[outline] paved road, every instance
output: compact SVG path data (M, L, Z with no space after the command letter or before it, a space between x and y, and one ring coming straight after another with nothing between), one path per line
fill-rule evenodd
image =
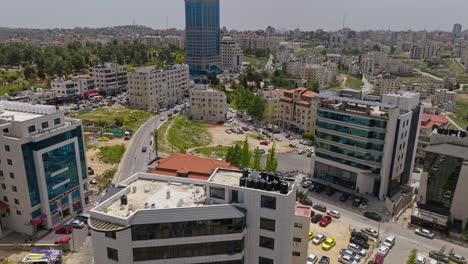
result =
M368 79L363 76L363 80L362 78L363 84L364 82L363 88L362 90L363 94L371 93L373 90L373 86L369 81Z
M437 238L432 240L424 238L415 234L413 230L404 227L397 223L386 220L380 227L380 239L384 240L388 235L392 234L396 236L397 240L396 244L385 258L385 263L405 263L408 256L412 249L417 249L419 254L420 253L427 255L430 250L438 250L444 246L449 250L453 248L454 252L468 257L468 248L448 243L449 242ZM378 223L362 216L364 209L356 209L350 205L351 201L344 203L339 202L338 199L339 195L336 194L330 198L323 194L318 194L309 192L309 197L315 204L317 203L325 205L328 209L332 209L340 211L342 216L341 221L346 224L349 224L351 228L355 228L358 229L368 227L378 230Z
M150 142L152 139L151 134L155 129L160 127L165 121L160 120L161 117L167 117L167 114L175 110L180 110L184 105L179 105L168 111L163 112L150 119L138 129L132 137L131 141L119 165L114 181L116 183L120 182L137 172L145 172L147 168L149 161L153 160L156 156L152 149ZM146 153L141 152L143 147L147 147Z
M422 75L428 77L429 77L435 80L442 81L443 81L443 79L434 75L430 74L426 72L424 72L418 69L413 69Z

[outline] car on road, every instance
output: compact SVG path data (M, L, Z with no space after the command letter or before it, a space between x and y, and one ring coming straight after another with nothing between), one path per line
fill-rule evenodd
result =
M315 233L313 231L309 231L308 236L308 240L312 240L315 236Z
M330 250L332 248L336 245L336 240L333 238L327 238L322 244L322 249L326 250Z
M434 250L433 250L429 252L429 257L436 260L441 262L444 263L449 263L449 257L441 252Z
M84 222L81 221L77 219L76 219L74 220L73 220L67 223L67 225L71 225L70 226L76 229L80 229L84 228L85 225Z
M449 256L449 260L458 264L466 264L467 262L466 258L458 254L452 254Z
M142 147L141 152L147 152L147 147Z
M417 255L415 262L415 264L426 264L426 258L422 255Z
M415 230L415 234L431 239L433 239L435 235L434 234L433 232L427 229L417 228Z
M357 264L358 262L350 256L345 254L343 254L339 256L338 261L339 263L350 264Z
M357 245L353 243L351 243L348 245L348 249L360 255L361 256L365 256L366 254L366 250Z
M305 180L302 184L303 189L304 188L307 188L311 186L313 184L312 181L309 180Z
M300 203L304 205L312 206L313 204L313 202L308 198L306 198L300 201Z
M377 233L379 232L371 228L364 228L360 230L362 231L360 232L362 232L374 238L377 238L379 234Z
M335 210L329 210L328 212L327 210L327 215L328 215L334 218L339 219L341 217L340 212L339 212Z
M317 204L313 206L313 210L314 209L321 212L326 212L327 210L328 209L324 206L319 204Z
M323 215L319 214L315 214L315 215L311 217L311 223L317 224L316 223L320 222L323 217Z
M377 254L384 256L386 256L388 253L390 249L389 247L383 245L379 247L377 251Z
M357 207L359 207L363 201L364 200L360 197L357 197L353 200L352 205L352 206Z
M330 258L326 256L322 256L318 263L319 264L330 264Z
M352 258L358 262L359 262L361 258L360 257L358 254L348 249L341 249L339 253L341 254L339 255L348 255L352 257Z
M312 243L316 245L323 243L326 239L326 236L323 234L318 234L312 239Z
M69 225L65 225L67 224L63 225L60 225L55 228L55 234L71 234L73 231L73 227Z
M343 194L339 197L339 201L344 202L345 202L349 199L350 195L349 193L341 193Z
M396 241L396 237L393 235L388 236L384 241L383 244L384 245L390 248L391 249L395 245Z
M316 263L318 259L318 255L313 253L312 253L307 257L307 261L306 264L314 264Z
M365 217L373 220L379 222L383 219L382 218L379 214L374 212L373 212L368 211L364 212L363 216Z
M331 223L332 219L330 216L327 215L325 216L320 220L319 225L323 227L325 227L329 225Z

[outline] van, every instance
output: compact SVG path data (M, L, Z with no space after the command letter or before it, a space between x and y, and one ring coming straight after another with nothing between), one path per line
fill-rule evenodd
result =
M393 235L389 236L388 236L383 243L383 244L391 249L395 244L396 240L395 236Z
M90 219L90 215L86 213L81 213L75 217L79 220L82 221L87 224L88 222L89 217Z

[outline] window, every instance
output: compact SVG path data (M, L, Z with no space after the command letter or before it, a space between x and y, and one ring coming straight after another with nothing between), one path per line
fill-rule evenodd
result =
M264 218L260 218L260 228L262 229L269 230L274 232L275 230L275 220Z
M3 133L6 133L4 134L9 133L9 129L8 128L4 128L6 129L3 129Z
M225 189L223 188L214 187L210 187L210 197L212 198L223 199L224 201L225 197Z
M6 202L8 202L8 197L4 196L3 195L3 200Z
M13 172L9 172L11 173L9 174L11 179L14 179L15 177L15 176Z
M55 120L54 118L54 125L56 125L60 124L60 118L56 118Z
M105 232L105 237L109 238L116 239L116 232Z
M261 198L261 207L263 208L276 209L276 199L277 198L273 197L262 195Z
M295 221L294 226L296 228L301 228L304 226L300 223L296 223Z
M43 122L41 125L43 130L44 129L45 129L49 127L49 126L48 122Z
M272 264L274 263L272 259L267 258L263 257L260 256L259 258L259 262L257 263L262 264Z
M6 152L10 152L10 146L9 145L5 145L5 150Z
M294 256L300 256L301 255L300 252L293 251L292 254Z
M118 250L116 249L111 248L107 247L107 255L108 259L111 259L116 261L120 260L118 258Z
M261 247L270 249L274 250L274 239L268 237L260 236L259 246Z
M4 175L3 171L1 169L0 171L0 177L3 177Z
M18 199L15 198L14 201L15 204L19 205L20 204Z
M12 160L11 159L7 159L7 164L9 165L13 165Z
M31 133L35 132L36 130L35 126L33 125L34 126L29 126L28 128L28 132Z
M238 195L238 191L236 190L232 190L231 193L231 202L233 203L237 203L239 202Z
M300 243L301 242L301 238L295 237L293 237L293 242L299 242Z
M16 186L12 186L12 190L13 192L17 192L17 187Z
M20 210L16 210L16 214L20 216L21 215L21 211Z
M2 189L6 189L6 186L3 182L1 185Z

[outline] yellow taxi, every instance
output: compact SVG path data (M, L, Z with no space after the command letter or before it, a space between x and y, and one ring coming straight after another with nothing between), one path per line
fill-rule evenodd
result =
M312 240L314 238L316 234L312 231L311 230L308 234L308 240Z
M325 250L330 250L331 248L335 246L336 242L337 241L333 238L327 238L322 244L322 249Z

